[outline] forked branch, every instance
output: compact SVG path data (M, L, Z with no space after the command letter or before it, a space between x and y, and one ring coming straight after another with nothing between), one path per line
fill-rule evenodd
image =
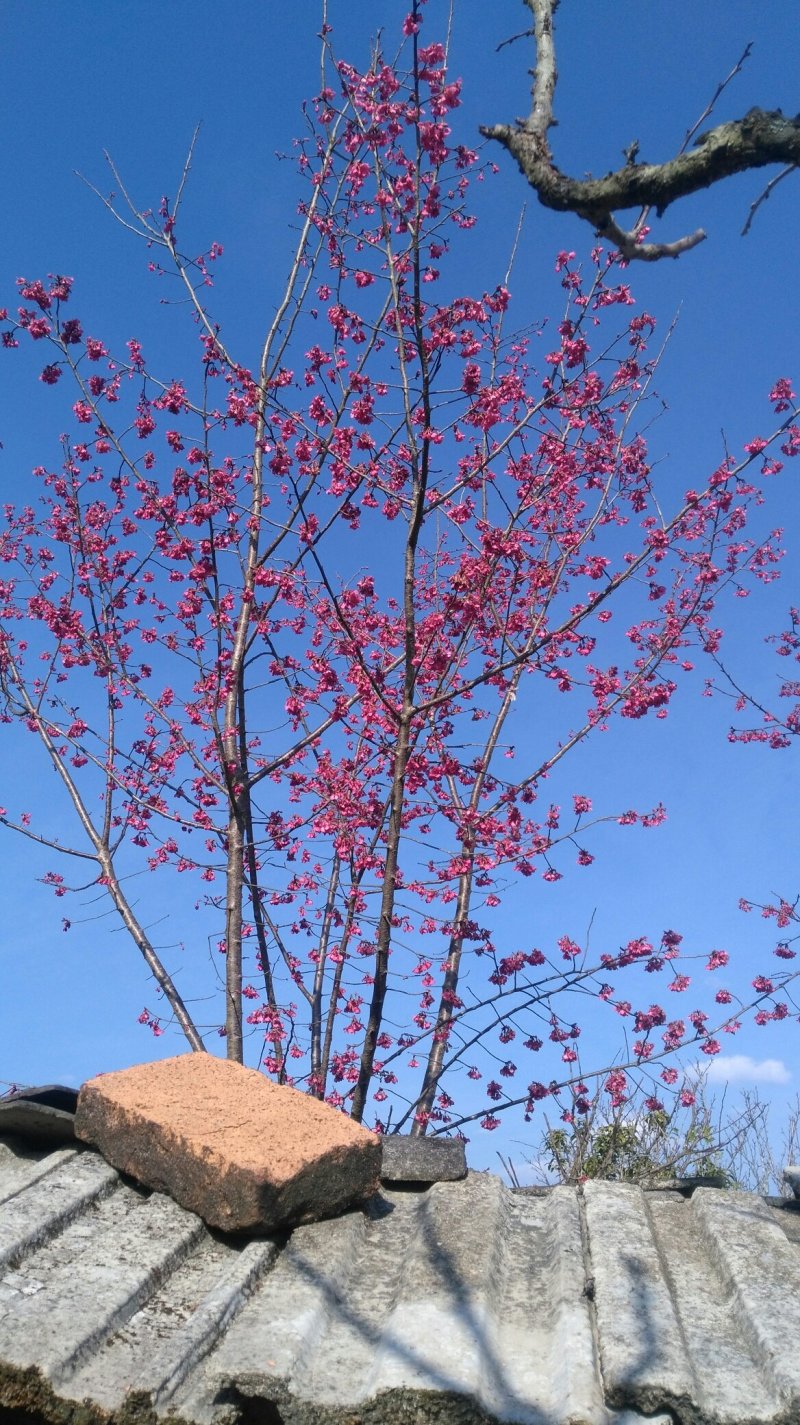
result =
M561 171L554 161L547 133L555 123L554 102L557 74L553 18L560 0L524 0L533 14L536 51L530 113L525 120L482 127L483 135L504 145L545 206L559 212L571 212L591 224L596 233L614 244L625 258L651 261L677 256L701 243L707 235L702 228L669 242L646 242L647 218L652 209L660 217L672 203L737 173L780 163L788 171L800 166L800 115L790 119L777 110L751 109L743 118L720 124L699 135L690 150L687 146L731 79L739 72L749 53L749 45L726 79L721 82L700 120L689 132L675 157L660 164L636 162L636 145L631 145L625 166L600 178L576 179ZM623 228L615 216L616 211L637 208L641 212L631 229Z

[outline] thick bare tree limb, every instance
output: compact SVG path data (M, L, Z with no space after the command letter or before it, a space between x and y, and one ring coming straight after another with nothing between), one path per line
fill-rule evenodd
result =
M740 172L780 163L788 171L800 165L800 115L789 119L778 110L751 109L743 118L717 125L699 136L687 152L687 144L699 125L693 126L676 157L659 164L636 163L636 145L631 146L625 166L600 178L575 179L556 167L547 133L554 124L554 97L557 80L554 19L559 0L524 0L533 14L536 50L531 111L525 120L482 127L483 135L502 144L515 160L543 205L559 212L570 212L590 223L598 235L613 243L625 258L650 261L677 256L702 242L707 234L702 228L670 242L644 242L647 215L651 209L660 217L673 202ZM644 210L631 230L623 228L614 216L616 211L633 208ZM700 121L706 117L728 82L738 73L749 52L749 45L739 62L720 85Z

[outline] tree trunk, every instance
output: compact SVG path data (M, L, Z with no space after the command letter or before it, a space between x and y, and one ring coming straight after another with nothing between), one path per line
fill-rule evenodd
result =
M225 934L226 952L226 1014L225 1023L227 1058L243 1063L242 1010L242 903L244 880L244 830L237 806L232 806L228 829L228 851Z

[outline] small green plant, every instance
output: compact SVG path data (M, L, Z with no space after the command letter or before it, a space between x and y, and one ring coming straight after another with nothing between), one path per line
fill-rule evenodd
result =
M521 1175L512 1161L501 1157L502 1166L516 1188L533 1177L544 1184L575 1184L594 1178L657 1187L681 1181L740 1188L766 1194L784 1192L783 1166L800 1158L800 1100L790 1109L786 1123L778 1126L769 1117L769 1108L754 1091L744 1091L735 1109L728 1108L724 1093L719 1100L708 1093L704 1074L684 1084L684 1090L672 1110L638 1107L632 1102L612 1108L598 1091L585 1112L554 1127L549 1121L534 1156L528 1158L528 1171Z
M608 1121L598 1121L598 1114L563 1128L549 1128L544 1138L543 1147L548 1170L561 1182L573 1183L587 1178L655 1185L679 1178L700 1176L717 1180L727 1186L730 1180L720 1160L720 1146L709 1118L703 1112L686 1126L675 1122L677 1114L660 1111L642 1113L632 1118L617 1113Z

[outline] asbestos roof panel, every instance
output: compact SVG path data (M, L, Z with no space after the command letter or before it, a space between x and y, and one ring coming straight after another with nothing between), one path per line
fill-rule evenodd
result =
M271 1240L225 1239L166 1197L133 1187L90 1149L47 1152L6 1139L0 1146L0 1406L21 1407L55 1422L78 1414L83 1422L142 1420L142 1410L194 1425L281 1425L388 1425L434 1421L466 1425L762 1425L800 1423L800 1259L795 1208L773 1208L754 1195L701 1188L690 1198L604 1183L538 1193L512 1192L490 1173L420 1188L386 1188L367 1207Z

